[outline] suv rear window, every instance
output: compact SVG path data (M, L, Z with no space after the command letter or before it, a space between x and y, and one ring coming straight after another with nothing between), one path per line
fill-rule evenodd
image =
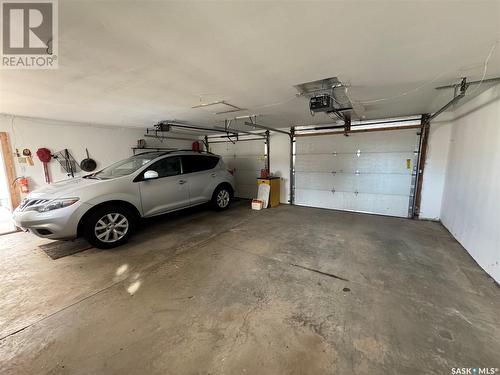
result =
M203 155L185 155L181 157L182 159L183 173L192 173L207 170L213 169L219 163L219 158L215 156Z

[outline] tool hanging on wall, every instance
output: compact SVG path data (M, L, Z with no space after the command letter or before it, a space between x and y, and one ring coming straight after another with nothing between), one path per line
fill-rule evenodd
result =
M69 149L64 149L64 150L54 153L53 156L60 164L62 169L68 174L68 176L74 177L74 173L80 172L80 168L78 164L68 150Z
M43 164L45 179L46 183L51 183L50 176L48 170L47 162L48 163L49 163L52 157L50 150L46 148L39 148L36 152L36 154L39 159Z
M23 149L22 153L24 157L27 164L31 166L35 165L34 164L32 159L32 155L30 150L26 148L27 149Z
M87 148L86 147L86 152L87 158L82 160L80 164L80 168L84 171L87 172L91 172L95 170L97 166L97 164L95 160L90 158L89 153Z

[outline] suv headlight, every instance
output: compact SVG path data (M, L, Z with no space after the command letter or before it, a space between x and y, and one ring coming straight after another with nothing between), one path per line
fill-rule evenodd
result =
M39 212L45 212L67 207L75 203L80 199L78 198L64 198L62 199L55 199L48 202L42 205L35 207L33 207L33 209Z

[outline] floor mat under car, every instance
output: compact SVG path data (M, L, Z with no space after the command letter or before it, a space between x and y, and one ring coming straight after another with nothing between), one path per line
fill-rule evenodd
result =
M50 258L54 260L67 256L92 248L92 246L88 242L83 239L77 239L72 241L56 241L46 244L39 246Z

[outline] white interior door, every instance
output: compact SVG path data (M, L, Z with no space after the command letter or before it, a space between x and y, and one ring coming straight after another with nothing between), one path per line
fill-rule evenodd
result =
M343 135L333 135L297 137L295 155L295 204L307 206L407 217L412 191L412 172L415 165L418 151L418 129L407 129L361 133L352 133L347 137Z
M222 156L224 162L229 169L234 169L235 183L236 183L235 192L235 197L252 199L257 197L257 179L260 175L261 169L266 169L266 164L265 145L264 140L253 140L251 141L238 141L234 144L228 141L227 142L210 144L210 151L214 153Z

